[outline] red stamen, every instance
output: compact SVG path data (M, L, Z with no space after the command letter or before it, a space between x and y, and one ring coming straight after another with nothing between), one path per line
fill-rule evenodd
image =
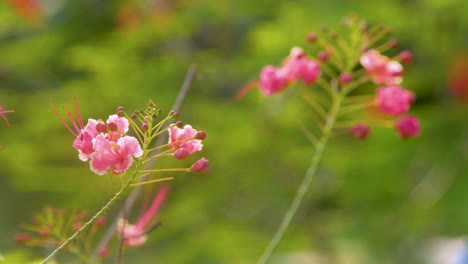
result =
M14 110L3 110L3 109L0 105L0 115L5 122L7 126L9 126L9 122L5 115L3 114L12 113L14 112Z
M145 228L150 222L164 201L169 191L169 185L163 185L156 195L151 205L151 206L137 222L136 225L137 228L141 228L141 230L145 229Z
M70 105L68 101L66 100L65 99L66 105L66 113L71 122L76 130L78 134L79 134L79 133L81 129L77 124L71 112Z
M253 87L258 86L259 82L260 81L252 81L248 83L236 94L235 99L238 100L242 99L250 89L255 88Z
M76 137L79 135L73 131L69 125L68 127L68 125L65 121L61 116L58 111L51 102L50 105L52 109L56 115L60 120L65 127Z
M75 111L76 117L78 121L81 128L84 128L84 124L82 118L79 108L77 99L78 98L74 97Z

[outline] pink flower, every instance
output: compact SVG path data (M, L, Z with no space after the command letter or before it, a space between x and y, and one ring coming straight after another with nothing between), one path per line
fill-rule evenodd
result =
M414 137L419 136L420 130L420 124L418 119L412 116L406 115L408 116L403 116L403 117L396 121L395 126L396 129L400 135L403 139L410 137Z
M191 167L191 171L193 172L200 173L208 171L210 169L210 165L208 160L203 157L202 158L196 161Z
M185 125L183 128L179 128L176 126L171 126L169 129L169 149L175 149L177 153L181 154L181 159L185 158L189 155L201 150L203 146L200 139L195 139L198 132L189 125Z
M124 244L131 247L135 247L143 245L147 239L146 232L147 234L147 228L164 201L169 191L169 185L163 185L156 195L150 207L137 221L135 225L130 225L127 221L123 219L119 219L117 225L118 235L123 237L124 241Z
M259 86L264 95L271 96L272 94L280 92L285 89L287 85L287 81L286 77L287 77L284 71L278 68L268 65L263 68L260 73L260 82Z
M379 84L397 84L401 83L402 79L403 67L399 62L392 60L385 56L381 55L378 51L374 50L369 50L364 53L360 58L360 62L370 76L374 83Z
M361 139L365 139L368 135L370 131L370 127L366 124L362 123L358 124L357 124L351 128L351 132L356 138Z
M280 69L281 72L286 75L287 82L292 82L299 78L303 80L305 84L309 85L314 82L321 72L319 66L317 62L307 59L306 55L302 48L294 47L291 51L288 57L284 61L282 66Z
M382 87L377 89L377 96L376 101L381 111L385 113L393 116L397 116L402 114L409 110L410 106L414 102L415 98L414 94L411 92L402 88L401 86L395 85L390 85L392 86Z
M91 156L90 166L92 171L99 175L105 175L112 166L112 172L115 174L123 173L132 165L133 157L140 157L143 153L143 152L136 138L128 136L121 137L117 142L109 141L103 134L99 134L93 141L95 152Z
M295 77L302 79L306 85L312 84L320 75L321 73L319 65L316 61L309 60L305 57L301 57L303 58L298 59L294 65L293 64L291 70Z

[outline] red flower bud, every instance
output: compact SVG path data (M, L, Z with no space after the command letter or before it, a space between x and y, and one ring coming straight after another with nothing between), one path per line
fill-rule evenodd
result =
M365 139L368 135L370 132L370 127L366 124L360 123L362 124L358 124L352 127L350 131L356 138L361 139Z
M409 51L404 51L400 52L399 56L402 63L411 63L413 59L413 53Z
M203 157L202 158L195 162L191 167L191 171L193 172L200 173L208 171L210 169L210 165L208 160Z
M108 246L103 246L105 247L101 247L99 250L99 256L102 258L104 258L108 256L110 252L110 250Z
M346 84L352 81L352 75L348 73L342 73L341 75L340 73L339 79L340 83L345 84Z
M202 131L198 131L196 135L195 134L195 139L204 140L206 137L206 132Z
M26 234L18 233L20 234L15 234L15 240L16 244L20 245L24 245L25 243L31 239L31 235L30 234Z
M306 36L306 40L311 43L312 43L316 42L318 38L316 34L314 33L310 33Z

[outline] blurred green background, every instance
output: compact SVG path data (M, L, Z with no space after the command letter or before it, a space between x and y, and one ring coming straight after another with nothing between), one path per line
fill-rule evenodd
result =
M120 184L112 184L108 175L99 177L90 172L87 163L82 163L71 145L73 138L50 109L49 102L61 107L65 99L78 98L84 118L106 119L120 104L130 111L144 106L151 98L166 111L170 110L189 65L197 64L198 72L181 111L181 120L207 132L202 155L210 160L213 169L207 174L176 175L169 198L160 215L163 226L152 233L144 246L125 250L124 263L254 263L263 251L287 208L308 166L313 149L294 122L295 114L287 111L282 94L266 99L257 91L252 91L240 102L232 98L249 81L258 78L258 71L266 64L279 65L292 46L310 47L304 37L309 31L318 31L322 25L339 28L341 18L353 12L373 23L382 23L392 28L401 48L413 50L415 62L406 68L404 86L417 94L417 100L410 113L421 118L422 130L420 138L403 141L391 130L377 128L367 140L359 141L347 135L334 139L327 147L317 176L291 227L275 253L273 263L420 263L421 247L436 237L462 237L468 233L468 131L467 87L468 5L465 0L359 1L299 1L119 0L113 1L9 0L0 2L0 106L17 111L8 115L11 125L0 124L0 194L0 253L7 263L23 263L43 257L44 251L16 245L13 238L21 223L31 222L32 216L46 205L63 208L82 208L95 213L113 194ZM60 258L72 264L74 259L62 254ZM113 263L115 254L103 262ZM314 257L324 261L311 262ZM134 215L140 210L137 204Z

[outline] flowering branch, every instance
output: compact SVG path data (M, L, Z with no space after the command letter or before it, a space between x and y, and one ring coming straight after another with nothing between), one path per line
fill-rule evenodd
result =
M361 118L357 120L350 120L348 116L360 110L377 108L383 116L372 124L386 127L395 128L402 138L417 136L419 132L419 121L415 118L405 114L409 109L415 98L414 94L399 85L402 81L403 67L400 62L405 63L411 61L412 55L408 52L402 52L393 60L380 53L396 45L395 41L380 43L390 30L380 27L368 29L367 23L353 15L342 25L348 29L348 36L342 36L333 31L320 38L314 33L310 33L306 39L311 43L316 43L322 50L315 56L311 56L298 47L292 48L289 56L285 59L280 67L268 65L261 70L259 81L251 83L242 89L239 95L244 95L246 87L251 87L252 83L257 83L262 93L266 96L271 96L284 90L290 86L297 87L298 95L314 113L312 117L314 122L307 122L314 124L317 129L318 136L307 129L303 123L299 123L299 127L315 148L310 164L296 193L276 232L258 261L259 264L266 263L283 237L299 207L309 187L316 172L326 145L331 137L337 134L334 130L345 127L357 138L365 139L371 129ZM357 96L352 94L356 89L370 81L383 87L376 88L376 94L372 96ZM318 83L319 91L310 87L313 83ZM370 49L376 43L376 48Z
M135 203L137 198L141 192L141 185L136 182L136 186L129 195L124 204L122 209L118 213L116 218L110 226L103 237L98 243L94 252L91 257L91 261L95 259L99 256L99 250L103 247L108 244L110 240L115 234L118 221L119 217L123 215L131 210ZM179 111L183 103L190 88L194 77L196 72L196 66L193 64L191 64L185 76L184 81L179 91L174 103L172 107L175 111ZM167 139L164 135L161 135L156 141L153 146L156 147L163 144ZM156 159L150 159L146 164L145 169L149 169L153 168L156 162ZM146 181L146 177L142 177L140 180L140 183ZM150 155L154 155L153 151Z

